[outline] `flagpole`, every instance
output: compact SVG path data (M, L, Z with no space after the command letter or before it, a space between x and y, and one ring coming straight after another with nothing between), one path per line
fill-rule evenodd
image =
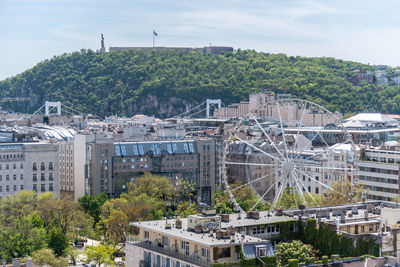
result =
M153 31L153 35L152 33L153 37L153 49L155 46L155 40L154 29Z

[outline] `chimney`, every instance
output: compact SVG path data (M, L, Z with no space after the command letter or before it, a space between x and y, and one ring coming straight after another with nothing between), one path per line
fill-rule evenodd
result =
M12 261L12 266L15 267L20 267L20 258L13 258Z
M341 223L345 223L346 211L342 211L341 217L340 220Z
M182 229L182 221L180 219L176 219L176 228L178 229Z

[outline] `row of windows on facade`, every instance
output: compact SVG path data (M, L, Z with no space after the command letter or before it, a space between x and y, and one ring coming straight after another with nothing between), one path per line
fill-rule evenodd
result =
M41 173L40 177L41 181L46 181L46 178L45 173ZM53 181L54 179L53 173L49 173L48 179L49 181ZM37 174L33 174L33 182L35 182L39 179L38 178Z
M46 164L42 162L40 165L40 169L43 171L44 170L46 170L46 166L45 166ZM38 170L37 165L37 163L33 163L32 169L33 171L37 171ZM53 162L49 162L48 165L48 170L53 170Z
M10 175L6 174L8 175L4 175L4 179L5 181L9 181L10 179ZM18 177L17 178L17 174L14 174L12 177L13 181L16 181ZM25 179L24 178L23 174L19 174L19 179L21 180ZM0 175L0 181L3 181L3 175Z
M398 194L398 189L389 188L376 186L372 186L366 185L366 188L371 190L372 191L384 192L389 193Z
M0 156L0 158L7 159L16 159L20 158L21 159L23 158L23 154L4 154Z
M15 164L12 164L12 169L14 170L18 168L18 164L17 163L13 163ZM4 167L5 170L9 170L11 166L10 164L5 164ZM23 169L24 167L23 163L20 163L19 165L19 169ZM0 170L3 170L3 164L0 164Z
M61 170L63 167L64 164L65 166L66 168L71 167L72 169L73 165L73 162L68 163L70 162L65 162L67 163L63 164L61 162L60 167Z
M398 184L398 180L394 179L384 178L376 177L366 176L360 175L359 178L361 180L375 182L385 183L394 184Z
M129 165L115 166L116 171L117 170L132 169L138 168L141 169L145 168L145 169L149 168L148 164L142 164L138 165ZM103 170L106 171L108 170L108 166L104 166Z
M62 181L61 184L63 186L73 186L73 182L71 180L70 182L68 181L64 182L66 181Z
M63 153L67 154L71 154L72 155L73 154L73 150L66 150L62 148L61 148L60 152Z
M4 187L5 192L10 192L10 186L8 185ZM13 192L14 192L18 190L17 187L18 189L17 185L13 185ZM20 189L21 191L24 190L24 185L20 185ZM3 186L0 186L0 192L3 192Z
M400 159L387 158L379 157L375 157L367 156L363 159L366 161L380 162L385 163L399 163L400 161Z
M42 192L46 192L46 184L41 184L40 187L40 191ZM48 186L48 191L54 191L54 187L53 183L50 183ZM33 184L33 190L37 192L38 190L38 186L37 184Z
M387 174L398 175L399 171L397 170L393 170L377 168L363 167L361 166L359 169L360 171L371 172Z

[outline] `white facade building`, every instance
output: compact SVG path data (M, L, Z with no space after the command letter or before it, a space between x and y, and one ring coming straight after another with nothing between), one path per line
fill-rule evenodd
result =
M3 197L14 194L23 190L33 190L38 193L51 192L58 196L60 195L59 162L58 146L54 144L42 142L34 142L30 143L8 143L0 144L0 197Z

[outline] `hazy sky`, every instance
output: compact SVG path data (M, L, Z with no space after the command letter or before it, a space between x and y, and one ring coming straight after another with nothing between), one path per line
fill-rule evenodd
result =
M0 79L18 74L47 58L67 52L77 51L83 48L97 50L100 46L100 33L104 33L106 48L110 46L152 46L152 29L159 33L156 39L156 46L178 46L201 47L211 44L231 46L238 48L293 55L310 56L326 56L358 61L373 64L400 65L400 0L394 0L220 0L204 0L200 1L182 0L148 0L144 1L128 0L0 0Z

